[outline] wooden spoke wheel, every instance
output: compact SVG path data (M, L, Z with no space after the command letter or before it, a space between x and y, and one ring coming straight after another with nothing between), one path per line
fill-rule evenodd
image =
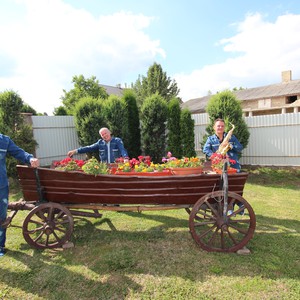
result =
M44 203L32 209L29 213L25 219L23 223L23 234L24 238L28 244L36 248L42 249L49 248L57 248L62 246L65 242L69 241L72 234L73 230L74 223L72 215L68 209L57 203L50 202L48 203Z
M235 252L245 246L253 236L255 230L256 222L255 214L250 204L241 196L232 192L228 192L228 206L224 214L224 191L216 191L204 196L197 201L190 213L189 224L191 234L193 238L200 247L206 251L225 252Z
M206 213L209 213L210 209L205 203L204 205L202 205L201 209L205 214L206 216ZM190 215L191 213L191 209L189 208L185 208L186 212ZM195 218L197 220L201 220L201 218L196 215Z

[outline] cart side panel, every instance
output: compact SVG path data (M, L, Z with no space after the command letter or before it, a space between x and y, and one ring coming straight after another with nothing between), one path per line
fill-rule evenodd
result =
M216 174L203 174L183 176L142 176L102 175L95 176L79 172L67 172L43 168L38 168L38 176L44 200L53 202L64 203L85 203L108 204L187 204L192 205L200 198L209 193L220 189L220 175ZM24 166L18 166L18 173L25 201L39 201L38 185L35 173L35 169ZM247 173L229 175L229 190L237 193L242 194L247 175Z

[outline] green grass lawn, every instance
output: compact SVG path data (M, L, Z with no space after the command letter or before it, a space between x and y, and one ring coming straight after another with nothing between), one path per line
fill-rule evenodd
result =
M255 234L247 246L251 251L251 255L245 255L205 252L196 245L189 232L188 223L188 214L183 210L136 212L104 212L103 219L76 219L73 237L75 248L50 250L35 250L24 241L21 228L13 227L8 228L7 255L0 259L0 299L300 299L300 171L289 172L282 170L261 169L258 171L252 171L245 187L244 197L252 206L256 214L257 222ZM19 211L12 224L20 226L28 212Z

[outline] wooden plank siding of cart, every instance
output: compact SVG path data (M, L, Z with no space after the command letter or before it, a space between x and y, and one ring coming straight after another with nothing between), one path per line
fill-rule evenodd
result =
M225 174L228 185L228 191L224 191L224 176L217 174L198 174L182 176L173 175L165 176L155 176L89 175L82 172L67 172L45 168L33 168L25 166L17 166L19 179L23 194L23 198L17 203L10 203L8 208L14 211L21 209L31 210L23 223L23 236L30 245L37 248L53 248L60 247L71 239L74 225L73 216L94 217L102 217L98 210L131 211L177 209L185 209L189 215L189 228L195 242L204 250L222 252L234 252L244 247L253 236L256 222L254 212L251 206L242 196L248 173ZM232 215L228 212L233 210Z

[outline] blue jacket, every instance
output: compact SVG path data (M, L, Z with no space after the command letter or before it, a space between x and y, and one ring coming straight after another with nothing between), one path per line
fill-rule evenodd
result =
M128 157L128 155L127 151L124 147L123 142L121 139L117 137L113 137L110 142L110 161L108 161L108 147L106 142L102 139L100 139L95 143L89 146L81 147L77 149L77 153L83 153L99 151L99 157L102 162L106 162L111 163L115 162L115 159L121 157Z
M232 150L231 148L227 153L227 154L231 160L232 159L236 161L236 163L235 164L231 164L231 168L232 167L239 170L241 169L240 163L239 165L238 155L243 149L243 147L238 140L233 134L229 142L232 146ZM213 135L208 137L202 151L208 158L219 149L220 141L216 134ZM223 138L227 135L227 133L224 133Z
M2 134L0 134L0 188L3 188L8 186L8 182L6 164L6 155L8 154L15 158L23 163L27 163L28 164L30 163L30 159L33 158L33 155L26 152L22 149L17 146L9 137Z

